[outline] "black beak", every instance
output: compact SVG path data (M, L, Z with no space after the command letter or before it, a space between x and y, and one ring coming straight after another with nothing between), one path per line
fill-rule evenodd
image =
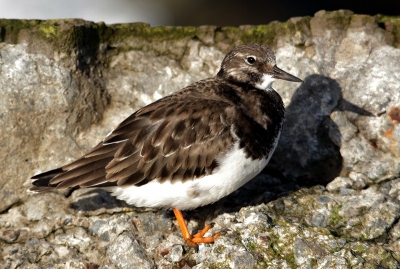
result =
M273 68L272 77L278 79L279 79L296 82L303 82L302 80L286 72L279 68L275 65Z

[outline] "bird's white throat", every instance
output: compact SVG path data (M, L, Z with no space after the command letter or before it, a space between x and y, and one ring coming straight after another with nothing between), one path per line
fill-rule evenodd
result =
M256 83L255 86L257 89L266 90L273 90L272 85L272 84L276 79L272 76L268 74L263 74L261 78L260 82Z

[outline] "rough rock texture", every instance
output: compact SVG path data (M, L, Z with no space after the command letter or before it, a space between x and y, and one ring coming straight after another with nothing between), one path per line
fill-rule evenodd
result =
M400 18L358 15L348 11L320 12L313 17L293 18L284 23L276 22L261 26L223 27L150 27L144 24L104 25L79 20L33 21L0 20L0 163L0 268L304 268L400 268ZM185 213L192 231L202 228L205 223L216 222L212 232L228 228L229 232L211 245L200 245L197 250L185 246L172 213L166 210L132 208L101 190L81 190L71 193L30 194L26 191L30 184L29 178L36 173L59 166L80 156L93 146L124 118L142 106L199 79L215 75L223 57L233 46L246 42L257 42L271 46L276 53L278 66L305 80L301 85L277 81L274 86L282 96L287 107L287 120L275 155L263 173L231 195L214 204Z

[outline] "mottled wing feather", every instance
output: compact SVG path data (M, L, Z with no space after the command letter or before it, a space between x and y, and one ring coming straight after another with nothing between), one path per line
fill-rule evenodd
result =
M34 191L44 191L55 187L60 189L69 187L114 186L142 185L154 180L161 182L168 181L184 181L210 174L218 166L217 158L227 151L234 141L231 132L231 126L226 120L226 111L230 104L217 99L206 99L194 91L188 95L184 91L159 100L139 110L126 119L98 145L81 158L60 168L33 177Z
M152 120L150 131L143 136L132 137L117 151L112 161L106 168L108 181L118 181L119 186L138 184L141 180L178 181L182 181L210 174L217 165L216 161L218 154L227 150L233 141L230 131L230 126L223 122L220 117L210 118L210 113L203 113L214 109L213 113L220 115L225 113L225 109L228 105L215 100L189 99L175 101L163 106L159 102L154 113L148 113L148 118ZM219 139L228 140L220 146ZM208 127L211 121L212 127ZM140 171L140 176L136 175Z

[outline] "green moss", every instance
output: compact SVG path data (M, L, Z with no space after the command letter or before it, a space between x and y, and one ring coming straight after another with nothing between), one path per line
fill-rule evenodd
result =
M142 38L146 39L151 38L151 41L169 40L170 41L185 38L190 38L195 36L197 32L197 28L188 26L189 27L182 27L160 26L152 27L148 24L142 23L134 23L132 24L122 24L112 25L106 26L113 30L114 30L114 34L120 37L123 36L128 36L138 38Z
M386 32L387 31L393 35L394 43L393 45L398 48L400 48L400 17L379 16L378 16L378 18L377 22L381 24L384 24Z
M265 267L269 262L275 258L276 258L276 254L272 249L271 247L260 245L253 241L252 241L244 243L246 248L248 252L249 251L256 260L258 265L262 267L259 268L265 268Z
M40 26L40 28L39 29L45 34L46 38L55 37L57 37L58 33L58 28L56 26L52 25L46 25L48 26L43 25L45 26Z
M258 249L260 248L257 243L256 243L252 241L250 243L249 241L246 245L246 249L250 252L252 253L254 252Z
M40 24L40 21L36 20L16 20L12 19L10 20L6 19L2 19L1 21L0 19L0 27L1 33L0 38L0 42L4 42L13 44L17 44L18 42L18 37L21 30L26 29L30 29Z
M289 34L293 35L294 34L296 30L296 26L290 20L285 22L279 23L275 23L274 27L277 34L281 35L285 35Z
M361 243L357 243L356 245L352 247L352 251L357 254L362 253L368 248L363 244Z
M400 27L400 17L386 16L382 15L384 16L380 16L380 19L379 17L378 22L384 23L385 22L391 22L391 23Z
M226 248L225 246L221 245L220 245L216 247L215 250L216 252L220 253L224 253Z
M282 251L282 249L279 245L279 243L280 239L279 234L272 234L270 237L270 244L269 244L271 248L274 252L277 255L281 255Z
M268 26L266 25L261 25L257 26L254 26L250 28L250 29L246 31L246 34L253 36L264 36L267 31L270 30Z
M244 30L242 38L242 41L245 43L250 42L254 42L263 44L271 46L274 44L274 40L276 35L276 27L275 29L276 24L280 25L280 23L270 23L272 24L265 25L253 26Z
M290 223L288 223L284 218L280 218L274 221L274 225L284 227L289 227L291 226Z
M338 224L345 221L345 219L341 216L340 216L339 212L341 209L343 205L339 205L334 208L333 207L332 213L329 218L330 221L333 226L335 226L340 225Z
M292 266L292 268L297 268L295 261L294 253L293 252L289 255L287 255L284 257L285 259L288 263L288 264Z
M213 269L230 269L232 268L228 265L224 263L220 262L219 263L215 263L208 266L208 268Z

